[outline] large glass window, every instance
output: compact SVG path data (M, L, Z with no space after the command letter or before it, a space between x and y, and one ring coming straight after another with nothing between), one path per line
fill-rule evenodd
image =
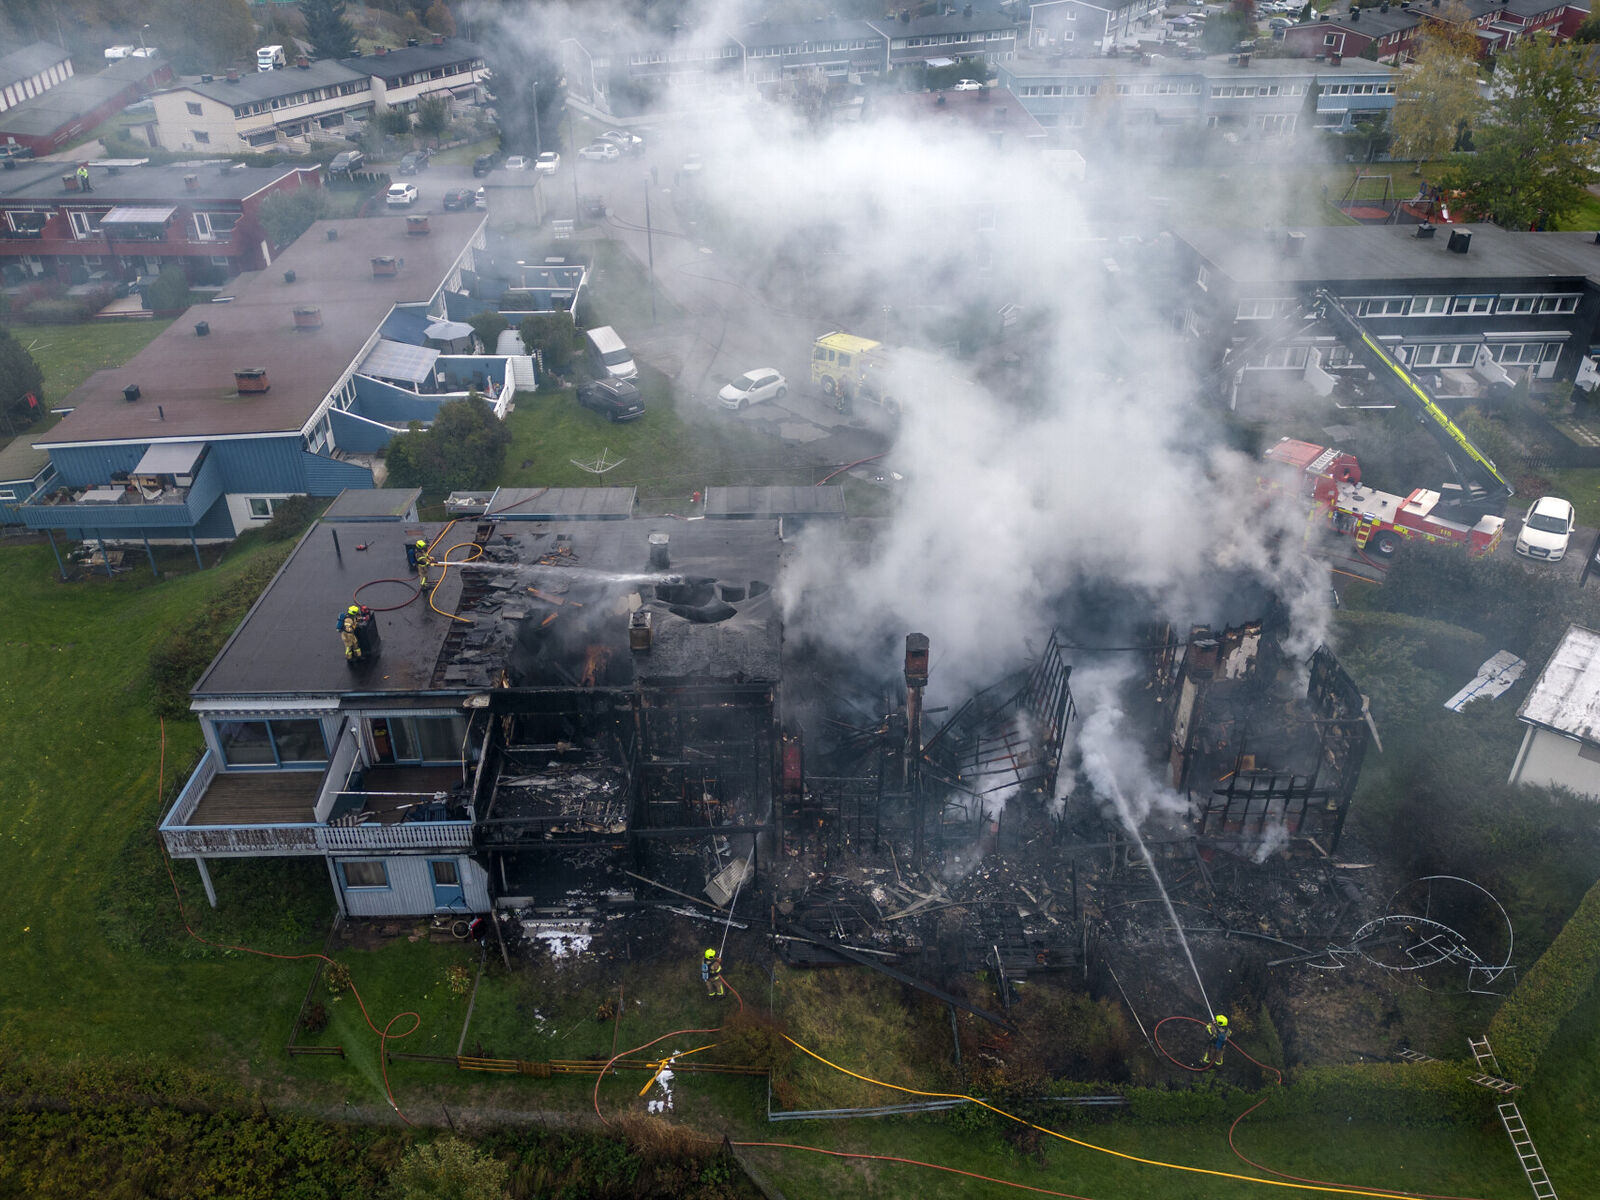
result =
M388 888L389 884L385 863L381 860L363 860L359 861L346 861L341 864L347 888Z
M429 718L392 718L387 721L397 762L454 762L460 760L466 731L466 718L458 716Z
M230 767L243 767L318 764L327 762L327 753L319 720L311 719L282 719L270 721L219 721L215 723L216 736L225 764Z

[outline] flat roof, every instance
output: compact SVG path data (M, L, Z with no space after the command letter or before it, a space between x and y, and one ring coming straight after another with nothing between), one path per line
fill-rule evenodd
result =
M76 409L39 441L46 446L102 441L176 440L299 431L397 303L430 300L487 219L483 212L431 214L431 233L424 237L407 236L404 216L318 221L267 269L237 278L230 302L196 305L124 365L96 373L65 402ZM271 390L263 394L240 396L233 383L235 369L266 366ZM321 329L295 330L292 309L306 304L321 308ZM372 257L395 256L402 264L393 278L374 278ZM124 401L123 387L138 384L143 397L133 404ZM197 337L193 326L202 319L210 325L209 337ZM287 270L296 273L293 285L283 281ZM338 230L338 240L328 241L329 229Z
M556 488L502 488L496 490L486 510L486 516L511 520L534 521L565 520L612 520L630 518L635 507L636 489L632 487Z
M1574 624L1568 629L1521 706L1518 715L1524 721L1592 743L1600 743L1600 633Z
M1285 254L1286 229L1179 228L1174 236L1239 285L1256 285L1445 278L1487 279L1533 277L1580 279L1600 277L1600 252L1591 233L1539 233L1502 230L1490 224L1441 226L1430 240L1415 237L1416 225L1392 225L1308 227L1294 231L1304 235L1297 254ZM1468 253L1454 253L1447 248L1453 230L1467 230L1472 236Z
M28 79L70 59L70 55L63 49L48 42L38 41L0 56L0 89Z
M49 462L48 452L34 447L27 433L12 439L8 445L0 449L0 482L15 482L34 479Z
M231 82L223 75L214 76L211 83L186 80L167 89L171 92L189 91L227 105L232 106L291 96L307 90L352 82L367 82L367 73L355 71L337 60L326 59L313 62L305 69L295 66L266 72L242 70L237 81Z
M730 39L748 47L757 46L794 45L798 47L809 47L812 43L846 40L859 40L883 35L868 22L852 18L838 18L808 22L760 22L748 25L730 35Z
M483 51L477 44L447 37L440 46L426 43L413 47L391 49L383 54L373 54L339 60L339 66L368 75L387 79L413 73L482 59Z
M1000 64L999 69L1014 78L1104 78L1114 76L1119 83L1134 83L1142 75L1182 75L1244 83L1270 77L1343 76L1391 76L1396 68L1356 57L1347 57L1337 64L1308 58L1251 58L1250 65L1242 68L1222 58L1192 59L1163 56L1142 64L1132 64L1126 59L1088 58L1074 59L1020 52L1013 60Z
M1013 18L997 10L974 5L970 15L966 15L964 3L951 11L913 18L908 22L887 18L865 22L887 37L895 38L974 31L985 31L1000 28L1014 29L1017 23ZM1082 0L1097 7L1112 7L1118 0ZM941 47L919 47L937 52ZM1131 4L1134 0L1120 0Z
M0 133L43 137L50 134L119 95L130 86L163 71L168 66L164 58L138 58L130 57L112 63L100 72L90 75L74 75L47 91L0 113Z
M376 581L409 576L404 547L418 536L439 544L435 556L465 559L475 531L470 524L445 525L381 521L315 525L304 537L192 690L195 698L358 695L380 706L397 694L462 694L497 687L506 679L514 687L628 687L645 680L776 681L781 653L781 620L775 590L786 548L773 521L691 522L665 517L608 522L496 523L477 561L447 570L432 596L443 615L411 595L415 585ZM359 601L376 609L382 651L375 660L352 667L346 662L334 622L359 591ZM630 651L630 614L642 607L651 613L651 648L647 654ZM672 566L665 572L649 569L649 536L667 534ZM707 604L723 606L722 619L708 622L692 618ZM673 590L683 585L695 591L686 597Z
M837 486L761 487L713 486L706 488L704 514L708 519L738 519L792 517L844 517L846 513L844 488Z
M884 93L873 99L873 115L888 115L925 124L943 121L949 125L961 125L982 133L1010 133L1022 138L1045 138L1046 131L1009 90L996 86L978 89L958 90L951 89L930 93Z
M414 508L423 491L420 487L410 488L349 488L341 492L323 514L322 520L337 522L369 520L401 520Z
M45 161L39 171L0 171L0 198L91 206L158 201L180 202L191 207L200 202L239 201L298 171L316 175L317 167L281 166L239 166L224 160L205 160L158 166L146 165L113 169L90 164L92 190L89 194L64 189L60 178L76 167L74 162ZM192 187L185 181L191 176L195 180Z

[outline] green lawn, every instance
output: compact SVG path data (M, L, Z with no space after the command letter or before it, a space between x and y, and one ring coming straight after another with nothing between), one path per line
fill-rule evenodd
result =
M1539 474L1549 481L1550 492L1568 499L1575 507L1580 526L1593 527L1600 526L1600 470L1587 468L1568 468L1564 469L1540 469ZM1538 497L1519 497L1511 500L1508 515L1516 519L1512 523L1520 527L1520 517L1525 514L1526 506Z
M108 320L70 325L15 325L10 329L21 345L30 352L44 373L44 400L52 406L62 403L71 392L97 371L121 365L144 347L172 323L168 320Z

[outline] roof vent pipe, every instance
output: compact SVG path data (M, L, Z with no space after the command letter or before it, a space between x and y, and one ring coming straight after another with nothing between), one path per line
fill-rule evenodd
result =
M135 384L128 384L123 389L123 393L125 401L131 403L138 401L142 393L139 385Z
M270 384L265 368L245 368L235 370L234 375L237 392L241 394L261 394L270 391Z
M183 176L183 180L186 190L193 191L198 190L198 176L195 174L187 174Z
M649 552L649 564L652 570L665 570L670 569L669 534L662 532L650 533L648 538Z
M649 610L639 609L629 614L629 640L630 650L639 653L649 653L653 639L653 615Z

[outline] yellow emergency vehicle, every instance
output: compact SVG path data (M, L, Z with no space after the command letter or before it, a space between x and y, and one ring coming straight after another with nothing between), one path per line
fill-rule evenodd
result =
M893 394L888 374L890 365L888 351L880 342L835 330L815 340L811 365L811 380L840 412L849 412L858 399L881 405L889 416L899 416L902 405Z

